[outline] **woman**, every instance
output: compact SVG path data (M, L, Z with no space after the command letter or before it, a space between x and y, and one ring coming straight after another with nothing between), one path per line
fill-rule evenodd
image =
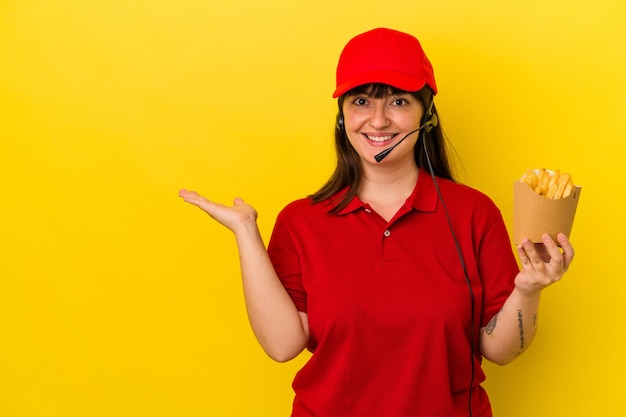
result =
M487 196L453 180L433 97L437 92L432 67L416 37L381 27L354 37L345 47L338 63L336 91L339 109L336 134L337 168L327 184L310 197L291 203L279 214L267 251L258 230L254 208L237 198L232 207L214 203L194 192L181 190L181 198L199 207L234 232L240 255L245 299L253 332L268 355L279 362L290 360L307 347L313 355L294 380L293 417L402 417L491 416L488 397L479 384L486 378L480 367L482 358L504 365L526 350L534 338L540 291L563 276L575 254L566 236L559 234L557 243L546 234L540 246L527 240L517 249L522 268L518 268L500 212Z

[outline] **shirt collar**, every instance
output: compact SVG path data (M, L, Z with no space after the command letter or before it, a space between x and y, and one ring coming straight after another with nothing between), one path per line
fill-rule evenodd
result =
M414 210L425 212L432 212L436 210L438 199L438 194L434 184L430 173L424 170L420 169L418 180L411 195L407 199L407 203L412 206ZM342 215L350 213L366 206L356 195L348 204L345 208L340 211L337 215ZM340 200L342 195L347 191L344 189L331 198L330 201L336 201ZM440 178L435 177L439 184ZM334 205L330 205L331 209Z

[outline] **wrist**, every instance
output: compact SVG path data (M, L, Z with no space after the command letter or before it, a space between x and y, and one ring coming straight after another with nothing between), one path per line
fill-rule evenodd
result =
M540 299L542 288L524 286L516 285L514 290L518 295L520 297L527 301L537 301Z
M257 219L252 217L242 221L232 230L237 237L241 237L253 235L260 235L260 233L256 220Z

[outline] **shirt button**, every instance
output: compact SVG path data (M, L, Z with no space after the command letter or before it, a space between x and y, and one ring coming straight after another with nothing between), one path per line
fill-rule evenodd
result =
M369 214L371 214L371 210L368 208L367 207L364 211Z
M386 230L385 229L384 234L385 237L389 237L391 233L390 230Z

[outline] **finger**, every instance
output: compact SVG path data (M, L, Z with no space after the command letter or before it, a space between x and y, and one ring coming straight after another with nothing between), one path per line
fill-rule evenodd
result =
M562 233L557 234L557 239L563 251L563 257L566 268L571 263L574 257L575 253L574 249L566 235Z
M517 246L518 253L519 257L524 269L533 269L542 263L540 257L537 253L531 240L529 239L524 239L521 244Z
M210 200L194 191L180 190L178 195L186 202L201 208L202 209L207 212L214 206L217 204L210 201Z
M185 189L181 189L178 194L179 194L180 197L184 198L188 197L199 196L199 194L198 193L194 191L190 191Z
M542 235L542 241L551 259L547 262L554 262L558 264L563 263L563 256L559 248L554 240L550 235L546 233L546 234Z
M516 247L520 261L524 267L528 266L530 263L530 261L523 246L523 244L518 244Z
M541 264L543 263L543 259L540 252L535 245L530 239L524 239L522 245L531 263L535 265Z
M197 194L185 194L181 196L185 202L186 202L197 205L209 200L204 197Z

